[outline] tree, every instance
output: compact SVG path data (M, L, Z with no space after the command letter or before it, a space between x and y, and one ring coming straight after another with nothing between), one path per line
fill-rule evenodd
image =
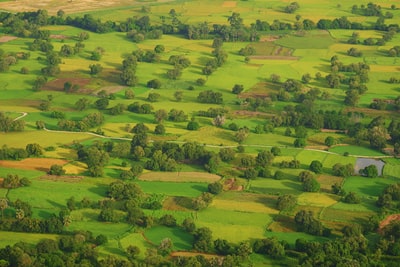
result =
M351 192L350 192L344 196L343 201L343 202L351 204L356 204L360 203L361 200L360 199L356 194L357 193Z
M334 137L330 136L326 137L326 138L324 142L326 146L330 147L336 143L336 141Z
M317 160L313 160L310 164L309 169L315 173L322 173L323 167L323 166L321 162Z
M223 162L229 162L234 159L235 155L235 153L234 149L230 148L222 148L219 152L219 156Z
M2 220L4 215L4 211L8 206L8 200L5 198L0 198L0 207L2 218Z
M90 74L94 76L95 75L100 74L103 69L102 65L100 64L91 64L90 66L89 64Z
M158 245L158 249L160 253L160 254L165 256L170 254L170 253L173 249L173 244L171 239L169 238L163 238L165 239L161 240L159 247Z
M33 156L37 157L43 154L43 149L39 144L35 143L31 144L27 144L25 149L28 154L28 156Z
M186 128L189 130L198 130L200 128L200 124L196 121L194 119L194 118L188 123Z
M305 179L303 182L303 190L306 192L318 192L320 188L320 185L318 181L314 178L309 178L311 179Z
M158 135L162 135L165 134L166 131L164 125L162 124L157 124L155 128L154 133Z
M295 196L293 195L287 194L285 195L279 196L277 202L277 209L281 211L285 210L289 210L293 208L294 208L297 203L297 200Z
M370 165L368 166L367 166L359 171L361 175L372 178L378 177L378 170L376 166L374 165Z
M358 90L354 89L352 89L347 91L346 92L346 96L344 100L345 105L350 106L354 106L358 103L360 96Z
M212 194L217 195L222 192L223 188L222 184L218 182L213 182L215 183L208 184L208 191Z
M58 175L56 176L64 175L66 171L65 170L61 165L55 164L53 166L52 164L48 173L51 175Z
M81 98L75 103L74 107L75 105L75 107L78 111L82 111L88 108L90 104L90 103L89 99L88 99L84 97L85 98Z
M183 92L181 91L177 91L174 93L174 97L177 102L181 102L183 98Z
M195 231L193 235L194 237L194 241L193 246L195 250L203 252L207 252L211 250L213 245L212 240L212 232L209 228L205 227L203 227L196 230Z
M243 85L237 84L235 84L232 89L232 93L235 94L240 94L244 89Z
M240 143L241 143L248 137L249 133L249 129L247 128L240 128L235 134L235 140Z
M106 98L101 98L97 100L96 99L95 104L97 109L102 110L106 109L109 104L109 100Z
M156 93L149 93L147 99L148 101L153 102L157 102L158 100L161 96L160 94Z
M162 109L155 111L154 115L156 123L160 123L165 120L168 116L168 114L166 110Z
M150 88L157 89L161 88L162 84L160 80L156 79L151 79L153 80L149 80L147 83L147 87Z
M296 138L294 142L294 146L298 148L305 147L306 145L306 140L303 138Z
M218 115L213 119L212 124L218 127L221 127L225 122L225 116L223 115Z

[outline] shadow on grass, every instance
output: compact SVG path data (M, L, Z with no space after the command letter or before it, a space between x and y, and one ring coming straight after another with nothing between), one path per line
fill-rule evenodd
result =
M47 219L49 218L57 212L52 212L41 210L38 212L38 215L40 218Z
M66 207L66 206L59 203L51 200L50 199L46 199L48 200L46 201L54 207L58 209L61 209ZM65 202L66 204L66 201Z
M205 192L206 190L204 189L206 188L198 185L193 185L190 187L200 192Z
M106 192L107 190L106 186L98 186L97 184L97 186L89 188L88 190L91 192L96 194L102 197L105 197L106 196Z

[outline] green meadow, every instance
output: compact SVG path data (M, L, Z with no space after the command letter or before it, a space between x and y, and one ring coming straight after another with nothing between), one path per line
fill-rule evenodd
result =
M56 158L68 160L66 176L53 178L29 165L16 168L0 167L0 198L7 198L10 204L3 212L14 219L16 213L12 205L17 199L27 202L32 206L33 218L46 219L66 208L68 199L73 197L78 204L85 197L95 205L108 199L119 208L124 204L108 197L108 184L118 181L137 184L146 196L153 195L161 199L159 209L143 209L144 215L152 219L147 227L125 223L126 211L116 210L118 222L100 222L100 208L78 208L70 212L71 222L63 228L67 232L85 230L97 235L104 234L109 241L95 249L102 258L111 255L126 259L129 245L140 248L139 259L145 259L148 248L157 248L163 239L171 238L174 251L192 251L195 237L181 228L182 221L191 217L197 228L208 227L212 232L212 239L224 239L233 243L273 237L285 242L293 249L297 239L322 242L340 237L343 226L365 222L370 216L382 213L375 202L389 184L398 183L400 178L400 160L392 156L394 145L387 137L387 152L370 148L368 136L359 142L342 131L326 131L320 126L307 130L306 147L294 147L297 123L283 122L287 113L293 112L293 122L299 117L300 110L308 108L313 112L333 110L349 116L348 128L358 122L368 125L373 117L384 116L386 129L392 119L400 119L393 103L399 92L399 84L388 83L391 77L399 78L399 57L387 57L387 51L400 42L399 32L384 45L363 45L363 40L382 38L384 31L339 29L319 30L286 29L277 31L259 31L259 40L252 42L237 41L224 42L222 48L227 54L226 62L210 75L204 75L202 69L213 56L214 24L229 25L228 18L233 12L240 13L244 25L250 25L258 20L277 21L293 24L300 19L318 20L348 17L350 21L370 25L376 22L377 17L358 16L350 11L354 2L302 0L300 9L291 15L283 12L288 1L230 1L218 0L180 1L141 1L128 6L115 5L109 8L66 14L73 16L91 15L97 19L114 21L118 24L129 18L148 15L153 26L172 19L168 12L175 10L178 21L190 25L207 24L211 31L206 38L197 40L178 34L165 34L159 39L147 39L138 43L128 39L125 32L89 33L89 39L83 41L84 47L80 53L61 59L60 74L51 77L40 91L31 88L47 63L45 52L28 50L33 38L20 37L0 44L0 49L14 54L29 52L29 59L19 59L0 79L0 111L14 119L26 112L24 132L0 132L0 147L21 148L36 143L46 150L42 156L43 160ZM131 164L144 164L151 155L154 141L164 141L182 145L187 142L195 142L204 146L209 153L196 160L179 160L176 170L168 173L146 169L142 177L120 178L122 171L130 169ZM346 80L337 88L329 88L325 77L332 72L330 59L337 55L343 64L364 63L369 65L367 89L354 107L344 105L347 87ZM78 161L78 156L72 145L98 145L108 141L129 145L127 158L110 157L101 177L90 177L86 163ZM382 177L372 178L359 176L341 177L333 176L332 167L337 163L355 165L358 156L380 158L385 161ZM123 60L137 50L153 51L158 44L166 48L156 63L137 62L136 74L139 83L129 86L122 84L120 77ZM246 168L260 170L254 164L245 168L241 162L243 156L256 157L260 151L270 151L273 146L281 149L267 168L273 176L278 170L284 174L281 179L255 177L245 178ZM294 216L300 210L313 211L315 217L334 232L330 237L316 236L297 231ZM105 122L86 131L60 131L54 111L62 112L68 120L78 121L95 112L102 112ZM40 28L63 38L50 37L56 53L65 45L75 46L78 35L86 30L66 25L48 25ZM63 235L4 232L0 231L0 247L23 241L33 244L44 238L56 239ZM139 161L133 158L130 142L135 134L130 130L140 123L148 127L148 142ZM305 192L298 176L303 171L308 171L312 161L322 162L322 173L313 174L321 188L316 192ZM165 134L155 134L155 111L164 110L168 113L172 109L182 110L188 118L180 122L164 119L161 123L165 128ZM211 182L221 183L223 189L206 208L198 210L191 206L209 189ZM170 56L185 56L191 62L178 79L168 78L167 71L175 67L169 63ZM287 262L252 254L253 266L294 266L295 252ZM11 189L3 187L3 180L10 173L31 180L30 186ZM289 99L277 100L287 79L299 80L303 86L297 93L289 92ZM333 194L332 187L336 183L347 192L353 192L361 198L358 204L343 203L342 196ZM222 94L223 104L200 103L197 96L206 89ZM277 210L278 197L288 194L296 197L296 204L290 210ZM386 24L399 22L400 8L390 9L393 1L381 0L383 12L390 11L395 17L384 20ZM205 117L198 114L211 109L225 109L222 125L216 126L213 116ZM135 102L152 105L151 114L139 114L128 111L127 107ZM319 90L318 98L302 106L298 97L312 89ZM202 179L210 156L217 158L215 176ZM107 109L99 110L96 106L100 91L111 95ZM159 224L158 219L165 215L173 215L178 225L170 228ZM224 162L216 155L224 148L231 148L235 153L233 160ZM389 101L386 110L374 110L369 105L378 98ZM75 103L82 98L88 99L90 105L83 111L76 110ZM100 46L105 51L99 61L91 60L91 53ZM90 75L90 64L102 64L102 73ZM249 129L243 141L237 138L235 127ZM64 92L65 82L79 85L77 92ZM254 54L247 57L239 54L241 48L255 48ZM122 114L112 115L108 109L117 105L123 105ZM157 78L161 84L159 89L148 88L147 82ZM361 57L348 56L347 51L355 47L363 53ZM265 106L251 107L251 98L265 100ZM280 167L281 162L300 161L296 168ZM355 31L358 35L359 44L347 43ZM199 123L199 129L189 130L187 126L191 120ZM232 89L235 84L243 86L243 92L234 95ZM330 135L337 143L329 148L324 143ZM150 93L160 93L159 99L153 102L147 99ZM135 96L129 100L125 95L126 90L132 90ZM36 124L43 120L46 129L38 130ZM42 110L40 105L49 101L49 110ZM301 81L304 74L309 74L310 82ZM184 172L190 172L186 178L176 178ZM21 74L22 67L29 68L28 74ZM0 37L7 35L0 24ZM279 82L272 82L273 75L279 75ZM152 7L146 14L141 9L146 6ZM182 92L182 99L178 100L174 94ZM206 82L202 86L197 82L200 78ZM354 74L344 73L347 79ZM274 129L264 131L266 125ZM361 115L352 117L351 112Z

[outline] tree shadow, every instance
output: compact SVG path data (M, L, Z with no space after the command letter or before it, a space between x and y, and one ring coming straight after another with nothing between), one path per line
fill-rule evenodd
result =
M206 191L204 187L199 185L192 185L191 188L196 190L200 192L205 192Z
M58 209L66 208L65 207L65 205L63 205L57 202L53 201L49 199L45 200L54 207Z

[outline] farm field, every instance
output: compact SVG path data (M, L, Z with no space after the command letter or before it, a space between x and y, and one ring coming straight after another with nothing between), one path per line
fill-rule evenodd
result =
M120 1L59 1L0 1L0 265L9 266L264 266L330 265L333 260L338 265L393 266L397 264L399 239L396 232L400 216L400 115L399 76L400 3L384 0L379 2L301 1L148 0Z

